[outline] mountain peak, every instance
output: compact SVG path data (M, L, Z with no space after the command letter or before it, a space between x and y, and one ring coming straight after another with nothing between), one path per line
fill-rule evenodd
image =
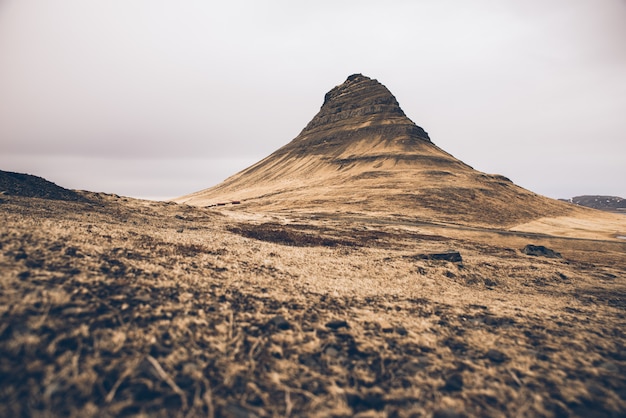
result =
M375 80L358 73L349 76L345 82L333 88L325 95L323 104L319 112L309 123L302 132L301 136L346 126L350 126L351 131L359 127L370 127L384 125L395 125L409 131L412 136L425 140L429 140L427 133L421 128L415 125L405 114L394 95L382 84Z
M324 105L330 104L341 97L341 102L349 101L350 99L359 101L372 95L381 98L398 107L399 105L395 98L387 88L376 80L363 75L359 73L348 76L346 81L330 90L325 96L324 101Z

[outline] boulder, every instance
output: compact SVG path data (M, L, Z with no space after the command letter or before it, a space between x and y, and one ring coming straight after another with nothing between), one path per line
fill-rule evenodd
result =
M436 253L432 253L416 254L410 258L417 259L435 260L442 261L447 261L451 262L460 263L463 261L461 254L457 251L447 251L449 252Z
M551 258L562 258L561 254L553 250L541 245L537 245L527 244L521 251L525 254L531 256Z

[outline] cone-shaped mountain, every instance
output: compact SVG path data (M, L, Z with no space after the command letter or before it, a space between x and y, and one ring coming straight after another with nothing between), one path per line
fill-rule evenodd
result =
M511 226L545 216L557 216L571 211L571 205L537 195L515 185L504 177L480 173L434 145L426 132L407 117L390 91L378 81L356 73L326 94L321 109L296 138L264 159L227 179L219 185L174 200L192 205L207 206L235 201L249 210L315 212L358 212L377 215L396 215L433 221L489 226Z

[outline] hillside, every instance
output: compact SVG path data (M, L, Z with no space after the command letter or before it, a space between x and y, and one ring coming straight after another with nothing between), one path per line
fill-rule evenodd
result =
M203 208L86 193L87 203L6 196L0 212L0 416L95 417L131 416L186 417L356 416L377 417L623 416L626 412L626 242L564 238L538 234L410 223L388 217L364 222L347 213L316 217L245 212L226 207Z
M622 212L626 213L626 199L620 197L614 196L590 195L584 195L582 196L577 196L571 199L571 202L578 205L596 209L614 212Z
M0 193L3 195L11 195L27 197L34 197L46 199L73 201L85 201L85 198L74 191L61 187L43 178L27 174L4 171L0 170Z

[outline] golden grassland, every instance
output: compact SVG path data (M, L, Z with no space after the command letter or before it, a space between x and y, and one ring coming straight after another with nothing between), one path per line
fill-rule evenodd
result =
M529 225L496 229L420 221L408 217L345 211L254 211L251 205L206 208L83 192L91 203L66 202L7 196L0 201L0 416L178 416L268 417L272 416L449 417L476 416L624 416L626 410L626 242L611 238L615 231L587 223L575 226L587 231L578 238L565 218ZM562 258L530 257L519 250L527 244L544 245L562 254ZM462 262L428 259L428 255L459 251Z

